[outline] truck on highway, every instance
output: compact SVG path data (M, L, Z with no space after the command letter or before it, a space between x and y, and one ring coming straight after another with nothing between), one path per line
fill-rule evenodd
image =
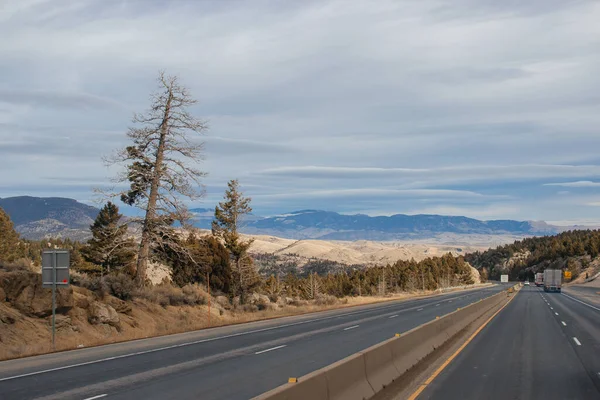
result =
M543 281L544 273L542 272L537 272L535 276L535 284L538 288L539 287L543 285Z
M548 269L544 271L543 280L544 292L561 292L562 271L559 270Z

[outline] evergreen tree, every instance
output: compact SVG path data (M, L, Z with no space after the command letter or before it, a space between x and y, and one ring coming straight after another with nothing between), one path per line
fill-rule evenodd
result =
M92 233L92 237L87 244L82 250L82 254L85 260L101 267L102 272L109 273L122 270L130 270L135 260L135 245L133 239L127 236L127 225L122 223L122 215L115 204L108 202L100 211L90 229Z
M174 257L172 265L172 276L173 282L180 286L183 286L190 283L197 283L205 286L208 278L210 281L210 287L212 291L218 291L231 295L232 274L229 254L227 250L218 240L211 236L207 236L199 238L194 234L190 234L187 239L185 245L188 249L190 257Z
M205 123L192 116L187 109L196 103L185 87L181 86L176 76L167 76L161 71L158 80L158 90L151 97L152 103L147 113L134 115L134 122L138 124L136 128L131 128L127 134L132 143L107 161L109 165L120 164L125 167L125 172L116 178L117 182L130 184L128 189L112 195L121 199L124 203L142 209L144 218L135 219L142 227L141 241L138 250L136 270L136 281L139 286L145 286L147 266L152 256L162 251L177 251L181 257L187 256L174 227L175 222L185 226L191 217L183 198L194 200L201 196L201 178L206 175L195 167L202 159L203 144L191 138L208 128Z
M0 207L0 261L11 262L22 256L20 243L18 234L14 229L13 223L7 213Z
M248 256L248 251L254 239L243 240L239 232L243 217L252 211L250 204L251 199L244 196L239 187L239 182L235 180L228 181L228 188L225 193L224 197L224 201L219 203L215 208L215 219L212 223L212 232L214 236L222 240L225 246L230 253L233 262L234 282L234 290L235 294L240 296L240 301L243 305L247 292L260 283L258 275L252 259Z

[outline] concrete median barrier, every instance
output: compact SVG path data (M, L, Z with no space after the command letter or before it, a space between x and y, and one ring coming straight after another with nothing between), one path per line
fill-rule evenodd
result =
M375 392L377 392L388 385L400 375L393 362L392 349L392 344L398 340L394 338L373 347L366 352L364 352L367 380Z
M368 399L405 373L420 361L491 309L506 301L508 289L477 302L403 333L399 337L395 337L312 373L300 378L297 383L289 383L255 398L255 399L284 400L308 399L321 400L359 400Z
M364 354L362 352L346 358L323 369L327 380L329 400L360 400L367 399L373 396L375 392L367 380Z
M304 400L308 399L321 400L329 400L327 379L322 370L317 370L300 378L294 383L289 383L278 387L269 392L255 398L256 399L285 400Z

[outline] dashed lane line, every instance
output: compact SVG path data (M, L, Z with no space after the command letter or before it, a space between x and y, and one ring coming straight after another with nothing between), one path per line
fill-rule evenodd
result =
M264 350L256 352L255 351L255 355L256 355L268 352L279 349L286 347L286 345L281 345L279 346L278 346Z

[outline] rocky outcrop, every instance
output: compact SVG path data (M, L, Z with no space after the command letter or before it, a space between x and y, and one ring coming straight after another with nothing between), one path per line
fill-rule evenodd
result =
M42 287L42 280L40 275L33 272L24 271L0 272L0 288L4 293L4 297L6 301L10 302L12 306L28 316L45 317L52 314L52 293L51 289ZM74 305L73 289L71 287L65 288L57 289L56 302L56 313L66 314Z
M101 303L97 301L93 301L89 306L88 311L88 320L90 324L94 325L103 324L107 324L115 327L119 329L120 327L120 319L118 314L116 310L111 306L107 304Z

